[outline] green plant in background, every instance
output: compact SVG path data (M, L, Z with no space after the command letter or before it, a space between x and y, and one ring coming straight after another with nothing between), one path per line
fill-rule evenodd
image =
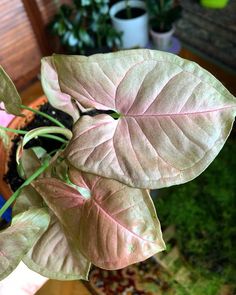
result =
M126 11L127 19L131 19L132 17L131 8L129 4L129 0L125 0Z
M49 27L50 31L55 35L59 37L61 44L64 46L68 53L74 53L85 54L99 52L103 50L110 50L121 45L121 34L115 31L113 27L110 25L109 10L109 0L74 0L72 5L61 5L58 12L55 16Z
M181 16L182 8L178 3L174 3L177 1L171 0L146 0L148 12L150 17L150 23L153 30L157 32L165 32L170 31L172 27L174 22L178 20Z
M228 283L233 283L236 276L236 249L233 244L236 237L236 227L235 223L236 217L235 205L236 201L236 184L235 180L236 160L234 156L236 152L236 148L235 141L229 140L220 155L204 173L197 179L181 186L163 190L163 194L157 199L156 203L162 224L166 227L171 224L176 225L176 231L177 241L182 253L186 256L188 260L200 273L209 278L209 283L205 282L201 288L208 286L214 290L219 284L219 280Z

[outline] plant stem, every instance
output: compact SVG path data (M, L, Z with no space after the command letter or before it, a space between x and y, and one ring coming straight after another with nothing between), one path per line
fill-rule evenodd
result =
M28 133L30 131L19 130L5 127L1 126L0 125L0 129L2 129L6 131L12 132L17 134L21 134L24 135ZM44 134L40 135L40 134L37 136L46 137L44 138L49 138L59 141L63 143L67 142L66 140L57 136L49 134Z
M49 133L58 134L64 135L69 141L72 137L72 133L69 129L65 128L58 127L52 126L54 127L41 127L34 129L30 131L24 136L23 141L23 146L33 138L34 138L37 136L41 136L46 134L48 136ZM53 136L55 137L54 134Z
M128 20L129 19L133 18L132 17L131 10L129 3L129 0L125 0L126 12Z
M46 118L57 125L58 126L64 128L66 127L60 122L56 119L49 115L44 113L44 112L39 111L32 108L28 107L24 105L21 105L21 108L24 109L31 111Z
M23 188L28 185L41 174L48 168L50 162L48 158L40 167L39 169L38 169L24 182L13 194L3 206L0 210L0 217L2 217L2 216L5 212L17 198L20 194Z
M67 143L67 140L64 139L58 136L53 135L49 134L45 134L43 135L39 135L39 136L52 139L56 140L63 143Z
M28 132L27 131L19 130L5 127L1 126L0 125L0 129L11 132L18 134L20 134L24 135Z

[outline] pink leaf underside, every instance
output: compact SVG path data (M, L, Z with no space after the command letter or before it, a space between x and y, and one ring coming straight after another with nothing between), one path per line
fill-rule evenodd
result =
M88 274L90 267L90 263L79 250L74 248L70 243L68 236L64 229L63 224L61 224L56 216L50 211L51 218L48 228L38 237L33 246L24 258L23 261L29 268L51 279L64 280L84 279L88 279ZM45 205L39 193L31 186L24 187L19 198L17 199L13 209L13 214L15 215L26 211L30 208L41 208Z
M131 186L146 188L158 188L186 182L196 177L211 163L222 147L232 127L236 108L236 100L217 79L196 64L185 60L171 54L147 50L133 50L121 52L88 57L72 56L55 56L54 60L58 73L61 89L78 100L81 105L101 109L113 109L122 115L117 121L106 115L100 115L93 117L84 116L78 121L73 130L74 136L67 149L66 154L70 163L79 170L118 180Z
M65 93L61 92L59 85L57 73L53 65L53 61L51 57L46 57L42 59L41 64L41 65L42 87L49 101L52 106L67 113L72 116L74 121L77 121L79 117L79 113L77 109L73 103L72 104L71 96Z
M45 200L45 201L66 229L75 248L78 248L85 256L89 260L94 264L102 268L109 269L119 269L133 263L139 262L164 249L165 247L162 237L160 225L151 199L147 191L131 188L114 180L110 180L80 172L73 169L70 172L71 179L75 184L84 188L89 188L91 192L91 198L86 199L81 196L76 189L69 187L59 180L55 179L40 179L35 182L35 187Z

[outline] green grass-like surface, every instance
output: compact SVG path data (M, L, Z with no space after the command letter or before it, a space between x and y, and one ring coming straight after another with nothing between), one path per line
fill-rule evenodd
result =
M176 227L176 240L181 252L192 267L193 270L204 277L203 286L195 286L201 289L195 292L202 292L206 295L216 294L215 291L221 283L235 283L236 273L236 246L235 248L236 235L236 142L230 138L218 156L202 175L190 182L182 185L160 190L155 201L157 212L163 228L174 224Z

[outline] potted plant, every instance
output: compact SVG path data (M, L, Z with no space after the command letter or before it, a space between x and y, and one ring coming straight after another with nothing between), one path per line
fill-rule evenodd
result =
M228 5L228 0L201 0L200 2L203 7L210 8L218 8L218 9L226 7L227 3Z
M146 9L146 5L144 1L134 0L127 0L125 1L120 1L114 4L110 9L110 15L113 25L117 32L122 32L122 48L146 47L148 43L148 15Z
M109 0L95 1L91 0L87 1L74 0L72 5L65 4L61 5L58 12L49 26L51 33L59 37L60 42L64 47L66 52L69 53L89 54L99 52L108 52L120 46L121 41L119 33L115 31L110 22L109 11Z
M119 269L147 258L165 249L159 222L148 190L184 183L196 177L212 162L223 146L231 130L236 111L236 99L213 76L196 64L185 60L177 56L157 51L141 49L105 54L97 54L89 57L56 55L42 59L42 82L44 90L51 104L63 110L72 116L74 121L72 131L59 125L36 128L26 133L20 142L16 152L19 173L25 180L0 210L0 216L14 203L12 224L0 233L0 279L11 273L21 260L31 269L49 278L65 280L87 279L91 263L105 269ZM21 101L16 89L5 72L0 70L0 97L7 111L17 116L21 115ZM63 135L64 143L51 153L25 148L26 144L37 136L54 136ZM15 131L0 127L5 131Z
M174 31L174 22L180 18L182 9L180 5L176 1L170 0L146 0L149 14L150 16L150 21L151 31L150 31L153 42L155 48L160 50L167 51L171 46L171 39L173 35Z

